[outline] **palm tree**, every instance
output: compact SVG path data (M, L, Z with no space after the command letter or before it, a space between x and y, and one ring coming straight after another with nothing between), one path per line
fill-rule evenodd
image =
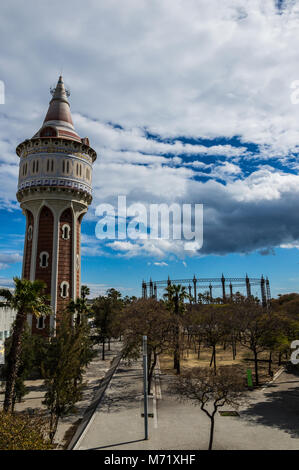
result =
M170 284L172 285L167 286L164 296L167 300L168 305L175 315L174 340L174 367L179 375L180 373L180 343L179 339L180 323L180 316L184 310L184 300L190 298L187 292L185 287L179 284L178 285L174 285Z
M84 301L90 294L90 290L88 286L84 285L82 285L81 288L81 297Z
M14 293L7 289L0 289L0 295L5 301L0 302L0 306L7 306L17 311L11 342L11 347L8 358L8 370L6 384L4 404L3 408L5 412L11 412L12 408L15 385L21 358L22 344L22 338L25 327L28 313L37 317L49 314L51 310L48 297L43 293L46 285L43 281L31 281L14 277L15 288Z
M87 323L87 318L90 310L87 304L87 302L86 297L82 295L81 297L76 299L75 301L71 300L68 305L67 310L71 313L72 317L73 324L77 324L78 325L83 322Z

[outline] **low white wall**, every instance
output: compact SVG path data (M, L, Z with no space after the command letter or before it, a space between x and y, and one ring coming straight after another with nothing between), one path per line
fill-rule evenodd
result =
M15 319L16 315L16 311L6 307L0 307L0 341L2 341L11 334L12 325Z

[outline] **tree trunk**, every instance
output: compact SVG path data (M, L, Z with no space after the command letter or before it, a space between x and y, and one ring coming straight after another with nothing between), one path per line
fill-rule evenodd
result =
M179 334L179 328L180 327L176 326L175 333L175 338L174 357L174 370L175 368L178 375L180 374L180 353Z
M212 351L212 355L210 361L210 365L209 366L211 367L213 363L214 353L213 349Z
M269 364L268 371L268 375L272 377L273 376L272 367L272 351L270 351L269 356Z
M213 349L214 362L213 360L214 364L214 372L216 376L216 348L214 344Z
M26 314L22 312L18 312L16 317L16 321L12 337L12 342L10 352L8 358L8 371L6 383L5 396L3 408L5 412L12 412L12 407L16 380L21 358L22 344L22 337L24 330L26 322Z
M150 394L152 380L153 374L157 361L157 356L154 352L154 358L152 363L149 369L148 374L148 394Z
M50 430L49 435L50 441L52 444L57 430L59 418L59 416L58 416L53 413L51 413L50 424Z
M14 411L16 400L16 394L14 393L12 401L11 410L12 414Z
M253 351L254 353L255 370L255 383L257 387L259 385L258 368L258 356L256 351Z
M232 350L233 360L235 360L236 356L236 342L233 334L231 339L232 345Z
M210 430L210 434L209 445L208 450L212 450L213 441L214 433L214 425L215 423L214 418L214 414L210 417L211 423Z
M105 360L105 338L102 342L102 360Z
M177 342L175 346L175 355L174 362L176 371L179 376L180 372L180 356L179 343Z
M176 298L175 301L175 306L174 311L176 324L175 331L175 343L174 362L174 368L175 368L178 375L180 374L180 348L179 339L180 341L179 335L180 331L179 330L179 305L178 298Z

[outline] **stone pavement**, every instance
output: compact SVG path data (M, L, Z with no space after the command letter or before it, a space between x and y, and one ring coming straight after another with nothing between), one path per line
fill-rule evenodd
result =
M159 450L179 449L199 450L208 449L209 419L199 408L189 403L180 403L168 390L174 376L157 375L153 389L156 398L150 400L150 413L154 412L154 417L149 419L149 441L144 441L144 422L141 416L143 409L142 395L143 387L141 361L134 362L130 367L122 360L107 390L104 398L74 449L137 450L141 449L148 450L152 449ZM214 449L246 450L261 449L270 450L279 449L284 450L288 449L299 450L299 377L284 371L274 383L264 389L259 389L248 393L248 402L239 411L240 416L236 417L217 415L215 427Z

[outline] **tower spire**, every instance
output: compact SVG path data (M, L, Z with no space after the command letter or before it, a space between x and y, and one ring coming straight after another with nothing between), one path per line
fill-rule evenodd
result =
M70 105L68 100L69 92L65 88L65 87L62 75L60 75L56 87L53 89L51 89L52 98L49 104L48 111L44 120L44 124L53 121L62 121L73 127L73 123L70 110Z
M69 92L65 87L62 75L60 75L56 87L51 89L52 98L50 101L47 113L42 126L33 138L56 137L62 137L66 139L74 140L81 143L84 139L82 140L75 130L74 127L70 109L70 105L68 100Z

